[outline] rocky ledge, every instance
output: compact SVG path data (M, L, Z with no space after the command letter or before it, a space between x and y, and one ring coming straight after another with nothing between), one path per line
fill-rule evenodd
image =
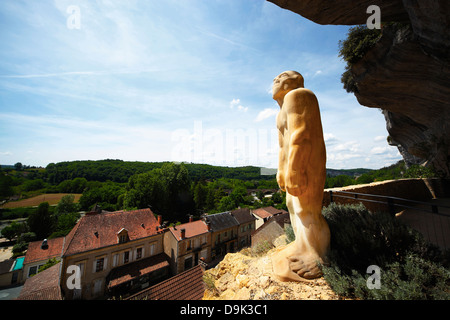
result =
M327 282L322 278L311 280L305 280L305 282L283 282L278 280L272 273L272 266L270 255L274 249L270 251L265 255L261 255L257 256L253 255L251 249L245 249L237 253L229 253L225 257L216 267L206 271L204 277L206 288L203 300L338 300L340 299L331 289Z
M387 122L387 129L390 135L389 143L398 147L406 162L432 166L441 177L450 177L450 21L450 5L448 0L357 0L353 1L343 0L268 0L279 6L299 14L308 19L320 24L349 25L358 25L365 24L369 15L366 11L369 5L379 5L382 23L396 23L406 27L397 29L387 28L382 30L382 36L376 45L359 61L354 63L350 71L358 89L355 95L361 105L382 109Z

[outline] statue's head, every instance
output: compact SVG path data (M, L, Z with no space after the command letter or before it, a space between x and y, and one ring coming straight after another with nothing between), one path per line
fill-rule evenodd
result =
M273 83L272 89L273 99L277 100L278 99L283 97L291 90L299 88L303 88L304 84L303 78L301 74L295 71L286 71L281 73L281 74L274 78Z

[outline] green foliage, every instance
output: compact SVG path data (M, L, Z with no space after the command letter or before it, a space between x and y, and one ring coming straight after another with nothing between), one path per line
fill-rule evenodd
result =
M368 29L366 25L361 25L350 28L346 38L348 39L339 41L339 56L343 58L347 62L350 64L354 64L355 63L365 56L366 53L377 43L381 36L381 31L377 29Z
M45 264L40 267L39 268L38 273L43 271L55 265L60 262L59 260L55 258L52 258L48 260Z
M323 213L329 225L331 234L331 249L329 255L329 266L323 266L324 277L336 293L343 296L354 297L362 299L446 299L450 298L448 288L450 284L450 273L447 267L441 265L447 263L439 249L425 242L420 234L404 225L387 213L371 213L362 205L342 205L332 204L328 207L323 209ZM367 267L371 265L378 265L381 269L381 289L367 289Z
M42 202L38 207L37 211L32 213L28 218L27 221L30 231L35 233L38 239L43 239L47 237L51 234L54 224L54 218L51 214L49 210L49 206L48 202Z
M377 29L368 29L365 25L350 27L347 37L347 39L339 41L339 56L343 58L343 60L347 62L346 70L341 77L341 81L344 85L344 89L348 92L358 92L358 88L356 83L350 70L352 65L364 57L367 52L377 43L381 36L381 31Z
M14 191L13 190L13 179L9 176L5 174L2 172L0 172L0 199L8 198L8 197L13 195Z
M69 213L73 213L79 211L79 206L78 204L74 202L75 196L71 194L62 197L60 201L58 203L56 207L55 213L58 215L66 214Z
M423 166L419 165L411 165L406 171L404 175L405 178L435 178L438 176L437 175L433 168Z
M119 197L125 193L126 191L125 187L121 184L111 182L107 182L103 183L98 182L96 183L88 183L79 201L79 205L82 210L88 210L95 204L99 204L104 210L115 211L121 209L123 204L119 202ZM123 203L123 196L121 200Z
M19 236L24 232L26 232L26 225L23 223L18 223L20 222L13 221L12 223L2 229L1 232L2 237L4 237L9 240L13 240L15 238Z
M128 183L127 190L123 200L123 204L125 208L146 208L151 207L152 211L157 214L162 214L170 221L183 220L188 214L192 213L194 205L190 192L190 183L188 171L183 164L179 165L172 163L168 163L159 168L154 169L149 172L135 175L131 177Z

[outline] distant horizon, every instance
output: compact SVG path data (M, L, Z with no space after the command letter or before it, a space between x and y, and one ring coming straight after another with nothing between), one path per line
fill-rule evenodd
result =
M54 164L66 162L99 161L104 161L109 160L116 161L131 162L154 163L163 163L167 162L172 163L181 163L194 164L207 165L219 167L239 168L246 167L253 167L262 169L273 170L277 170L277 168L265 167L250 164L237 166L223 165L219 165L207 163L202 163L183 161L172 161L168 160L164 161L148 161L134 160L112 159L107 158L105 159L89 159L67 160L55 162L50 162L45 165L36 165L25 163L18 161L24 165L32 167L41 168L46 168L49 164L54 163ZM326 167L327 170L359 170L357 169L366 170L378 170L395 164L399 161L401 161L404 159L400 159L390 164L378 168L358 167L344 168ZM5 166L10 167L14 167L14 164L0 164L2 168ZM269 173L266 174L270 175Z

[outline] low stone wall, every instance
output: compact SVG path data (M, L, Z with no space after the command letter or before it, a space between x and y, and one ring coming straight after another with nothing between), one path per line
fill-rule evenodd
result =
M351 204L361 202L372 212L383 211L390 211L389 204L376 203L362 200L366 199L371 200L376 200L386 202L388 199L362 196L358 195L357 198L350 199L338 197L339 191L343 191L367 194L402 198L410 200L421 201L427 201L433 198L450 197L450 185L449 180L437 179L401 179L397 180L392 180L376 182L368 184L355 185L339 188L324 189L323 207L330 205L330 192L333 197L333 202L341 204ZM407 203L397 200L393 202L397 204L405 204ZM396 212L402 211L401 207L394 207ZM353 197L355 196L346 194L344 196Z

